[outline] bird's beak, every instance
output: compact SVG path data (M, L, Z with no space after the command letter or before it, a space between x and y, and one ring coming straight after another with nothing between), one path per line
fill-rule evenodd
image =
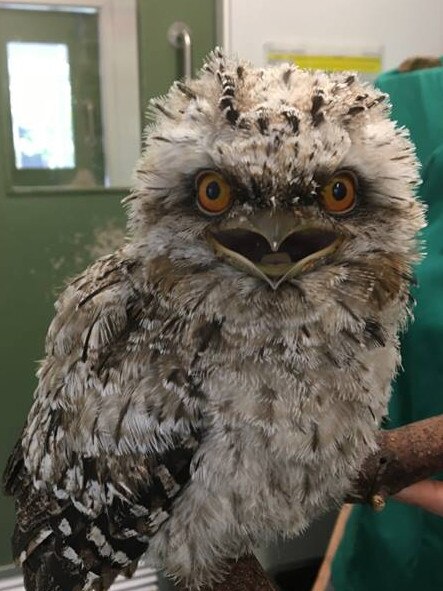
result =
M251 216L245 216L235 220L228 220L209 232L208 239L215 252L234 266L263 279L275 290L283 283L305 271L337 249L344 238L332 230L318 224L303 222L297 219L292 211L283 211L274 207L269 210L260 212Z

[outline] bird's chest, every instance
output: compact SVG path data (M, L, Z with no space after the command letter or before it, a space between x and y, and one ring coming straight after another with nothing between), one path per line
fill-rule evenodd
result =
M279 358L256 362L248 361L237 364L216 367L203 379L201 387L208 397L206 420L220 435L245 453L250 452L263 458L263 454L269 453L273 460L280 457L285 462L290 458L314 463L346 438L350 432L358 428L359 420L375 426L374 415L364 401L353 398L357 390L356 377L351 374L344 378L336 368L308 369L301 370L284 364Z
M361 348L357 351L350 349L340 336L325 338L316 344L296 336L280 334L270 338L263 334L249 335L242 334L219 340L219 347L213 349L211 356L201 359L202 388L208 399L206 418L211 430L208 452L217 463L216 455L222 458L231 474L252 475L254 481L260 472L269 485L267 490L274 490L276 482L287 483L282 488L300 491L300 482L320 482L329 476L332 480L342 474L352 474L373 446L379 422L386 411L391 379L397 362L397 352L394 344L375 349ZM220 346L224 339L226 347Z
M211 494L224 496L230 509L244 523L254 523L257 528L267 529L270 523L278 531L295 533L306 525L304 520L316 512L320 506L342 496L362 461L374 444L376 424L371 413L360 404L347 404L328 395L323 387L316 389L303 377L284 370L276 364L269 363L248 367L215 370L203 385L212 397L206 417L207 429L199 451L198 475L209 489Z
M324 338L319 342L311 342L294 331L235 330L223 327L213 339L207 342L205 351L192 356L192 371L198 380L207 400L206 411L222 422L253 425L267 434L282 433L298 438L315 425L324 427L323 432L341 414L344 423L341 401L365 400L365 390L371 387L373 359L364 353L346 350L339 337Z
M193 480L199 497L224 499L223 511L231 513L242 522L253 522L265 527L268 518L277 529L295 531L304 525L304 515L311 514L328 500L342 496L366 455L373 449L379 420L385 412L390 380L397 360L394 344L374 352L365 349L355 353L338 338L320 339L311 344L304 338L283 330L271 333L228 330L224 327L212 326L197 346L183 338L181 350L186 354L185 365L200 393L199 403L202 439L192 465Z

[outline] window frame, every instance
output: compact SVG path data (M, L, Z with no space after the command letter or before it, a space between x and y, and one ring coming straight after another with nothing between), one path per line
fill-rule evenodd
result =
M97 9L98 14L99 63L101 108L103 133L102 142L105 165L105 184L93 188L93 192L112 191L126 189L130 183L127 172L132 170L140 152L141 140L141 117L139 83L138 31L137 22L137 0L69 0L0 0L0 8L59 11L73 11L83 8ZM85 189L68 187L61 185L50 187L35 185L29 187L13 185L9 179L5 191L11 195L59 193L63 191L84 193ZM13 150L13 146L7 146L2 149Z

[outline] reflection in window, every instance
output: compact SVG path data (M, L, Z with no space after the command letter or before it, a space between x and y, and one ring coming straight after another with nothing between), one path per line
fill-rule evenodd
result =
M9 42L7 47L9 82L15 159L16 169L66 169L75 167L75 155L73 134L72 97L68 48L66 44Z

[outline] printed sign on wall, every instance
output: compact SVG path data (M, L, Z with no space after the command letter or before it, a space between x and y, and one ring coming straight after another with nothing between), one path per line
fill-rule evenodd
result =
M295 64L302 68L311 69L318 69L330 71L346 71L350 70L359 72L362 78L372 82L382 70L382 48L376 48L371 49L355 48L323 48L311 46L303 46L295 48L286 48L273 44L267 44L265 48L266 63L271 64L282 62L287 62Z

